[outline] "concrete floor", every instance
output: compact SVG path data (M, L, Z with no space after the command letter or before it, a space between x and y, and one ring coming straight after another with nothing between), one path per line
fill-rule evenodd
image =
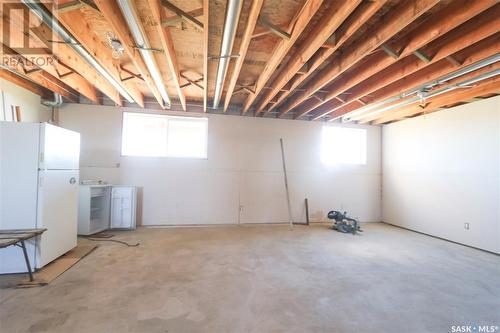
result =
M28 289L0 289L0 332L299 332L451 332L451 325L500 325L500 260L498 256L383 224L365 224L362 236L345 235L328 230L324 224L297 228L293 231L284 226L258 226L146 229L118 233L115 239L142 243L138 248L129 248L113 243L105 243L48 286Z

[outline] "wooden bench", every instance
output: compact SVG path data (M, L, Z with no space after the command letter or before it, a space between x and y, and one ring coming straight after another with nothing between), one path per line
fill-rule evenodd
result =
M33 281L33 275L27 252L25 244L25 241L38 236L48 229L15 229L13 230L0 230L0 249L5 248L9 246L17 246L22 248L30 280Z

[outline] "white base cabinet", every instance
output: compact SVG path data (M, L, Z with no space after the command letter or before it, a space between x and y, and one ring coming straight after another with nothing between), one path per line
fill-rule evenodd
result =
M110 229L136 229L136 217L137 195L137 191L136 187L124 186L113 186L111 193L111 206Z
M137 187L128 186L93 185L80 185L78 225L78 235L91 235L109 229L136 229L136 223Z

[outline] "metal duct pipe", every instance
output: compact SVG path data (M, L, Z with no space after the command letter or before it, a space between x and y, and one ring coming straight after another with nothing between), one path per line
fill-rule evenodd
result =
M62 96L58 93L54 92L54 100L49 100L41 99L41 104L46 106L49 107L58 107L62 105L63 101ZM36 85L40 85L40 84L34 81L28 76L21 73L9 67L2 64L0 64L0 69L2 69L10 72L26 80L31 82Z
M61 95L57 93L54 93L54 100L47 100L43 99L41 100L41 104L45 105L45 106L53 108L61 106L63 104L63 100Z
M89 52L84 48L80 44L71 34L68 30L61 25L56 18L51 15L47 9L38 0L21 0L28 8L54 31L61 36L62 39L71 47L88 63L97 70L97 72L103 76L129 103L134 103L133 99L130 95L113 76L109 74L107 70L99 64Z
M393 105L391 105L381 109L379 109L369 114L370 116L387 111L419 102L424 98L431 98L442 94L447 92L461 88L466 88L471 85L475 83L495 76L500 75L500 68L483 74L475 77L447 87L428 93L424 91L419 91L420 95Z
M59 94L54 92L54 100L47 100L43 99L41 100L41 104L51 108L51 112L50 119L47 121L52 124L57 124L57 120L58 116L56 114L57 111L60 106L62 106L63 102L62 96Z
M341 118L344 121L349 121L355 118L362 118L366 116L382 112L378 110L374 112L363 115L366 112L402 99L420 92L442 84L446 82L485 67L494 63L500 61L500 54L492 56L444 76L436 80L431 81L417 88L412 89L396 96L391 97L382 101L365 106ZM386 111L386 108L380 110Z
M170 108L171 104L171 101L169 97L159 69L153 55L151 54L152 50L146 35L136 11L130 0L118 0L119 6L128 24L137 47L142 56L155 84L159 91L165 104L161 106L165 108Z
M227 71L230 59L232 49L238 25L242 4L242 0L228 0L225 19L223 37L221 46L220 55L215 86L215 91L213 108L217 109L220 101L224 85L225 78Z

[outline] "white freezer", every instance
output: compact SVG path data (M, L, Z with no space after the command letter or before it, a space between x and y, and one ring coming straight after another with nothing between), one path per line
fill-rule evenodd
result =
M79 149L80 137L78 133L47 124L0 122L0 229L45 228L49 229L41 236L26 243L32 267L40 268L76 246L77 210L78 205ZM0 250L0 273L26 272L21 249L12 247Z

